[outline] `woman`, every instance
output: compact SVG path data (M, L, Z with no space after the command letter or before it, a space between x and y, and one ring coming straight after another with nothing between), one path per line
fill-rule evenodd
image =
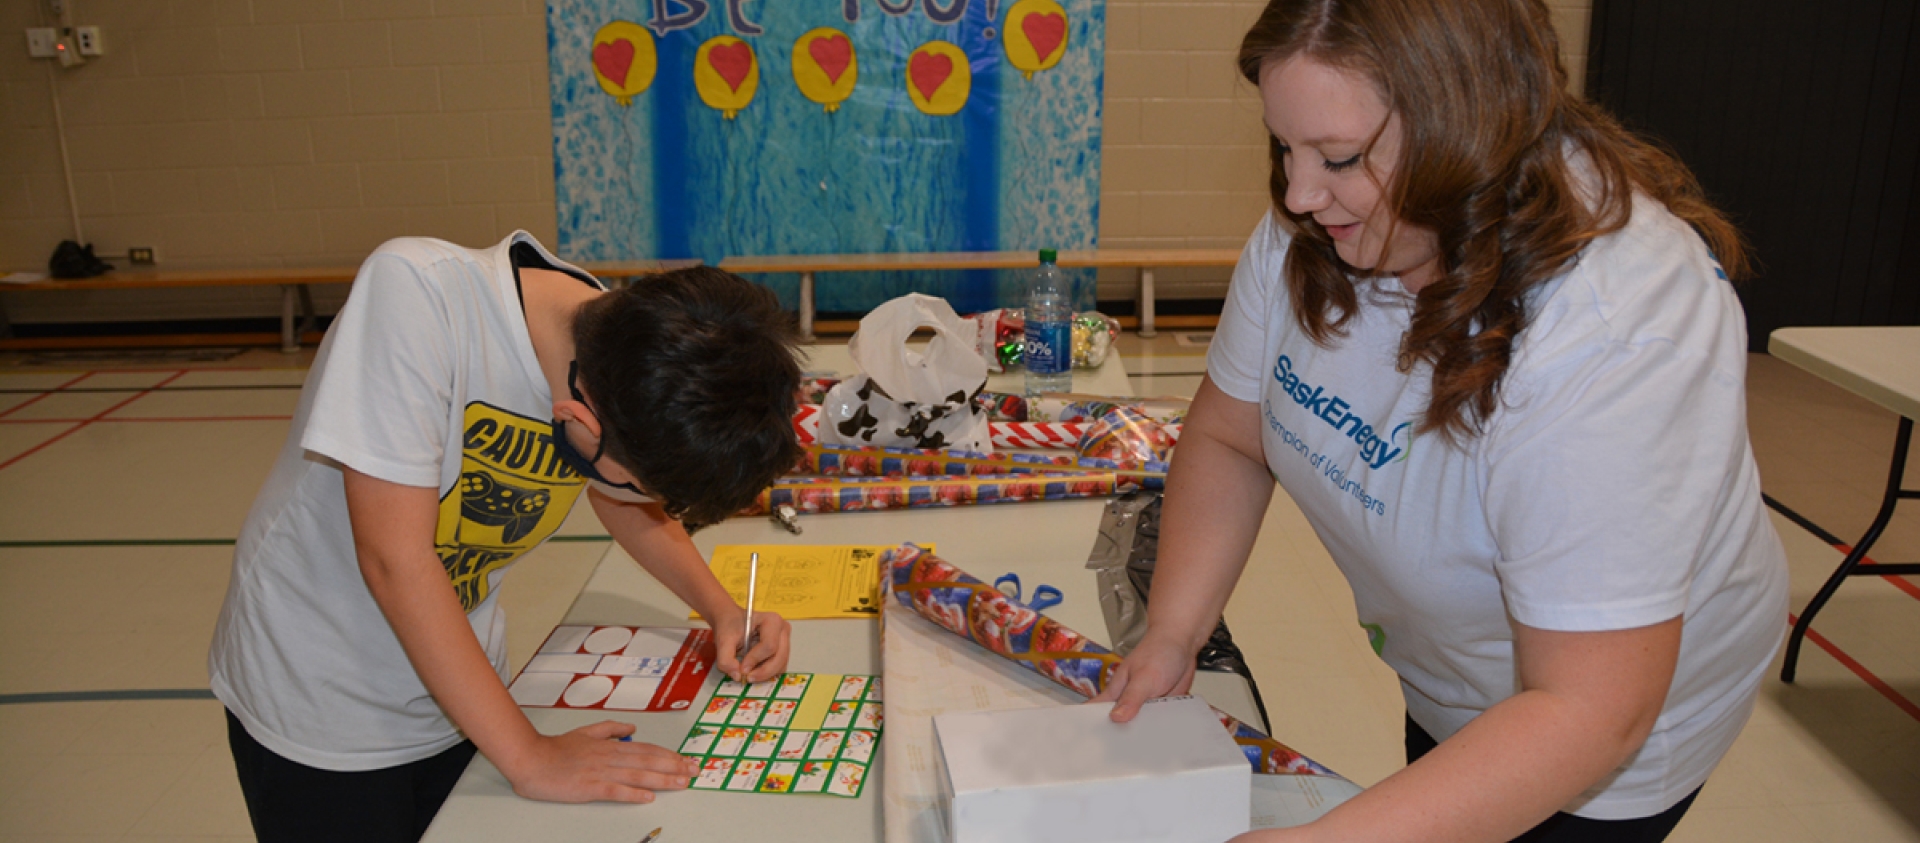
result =
M1787 588L1783 550L1764 513L1744 421L1744 319L1724 273L1744 267L1738 236L1682 166L1568 93L1546 8L1537 0L1274 0L1243 40L1239 66L1261 91L1271 141L1273 209L1246 245L1170 479L1148 632L1109 685L1116 720L1130 719L1144 699L1188 688L1195 660L1248 556L1276 479L1299 505L1347 577L1374 648L1402 677L1410 765L1307 827L1250 835L1259 840L1663 840L1743 726L1780 637Z

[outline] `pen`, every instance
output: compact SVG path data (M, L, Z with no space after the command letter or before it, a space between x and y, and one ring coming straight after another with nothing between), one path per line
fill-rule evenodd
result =
M736 658L744 658L745 654L751 649L754 634L753 623L753 617L757 576L758 552L750 553L750 569L746 607L745 625L742 641L736 654ZM743 665L742 672L742 677L744 680L745 670Z

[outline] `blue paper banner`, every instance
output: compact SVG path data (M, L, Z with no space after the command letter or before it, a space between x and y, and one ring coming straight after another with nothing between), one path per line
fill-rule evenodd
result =
M559 252L577 260L699 258L712 263L734 256L1093 248L1097 238L1104 11L1094 0L548 0ZM946 296L961 313L1018 303L1020 272L853 273L821 278L817 305L822 312L860 312L910 290ZM792 305L795 279L760 275ZM1081 272L1080 309L1093 306L1091 272Z

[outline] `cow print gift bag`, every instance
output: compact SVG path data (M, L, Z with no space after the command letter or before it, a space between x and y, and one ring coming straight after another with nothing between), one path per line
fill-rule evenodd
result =
M847 350L864 373L838 383L826 395L819 437L826 444L992 451L987 413L972 400L986 384L987 364L974 348L978 327L960 318L945 300L915 293L886 302L864 317ZM922 351L908 346L908 339L920 328L931 329L934 335Z

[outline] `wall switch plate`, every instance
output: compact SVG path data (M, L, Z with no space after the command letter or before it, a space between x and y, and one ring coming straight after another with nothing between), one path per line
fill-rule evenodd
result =
M85 63L86 58L79 53L78 48L71 34L61 35L56 44L56 57L62 67L74 67Z
M35 58L51 58L57 56L57 30L51 27L38 27L26 29L29 56Z
M98 26L82 26L75 29L75 38L80 54L86 56L103 56L107 51Z

